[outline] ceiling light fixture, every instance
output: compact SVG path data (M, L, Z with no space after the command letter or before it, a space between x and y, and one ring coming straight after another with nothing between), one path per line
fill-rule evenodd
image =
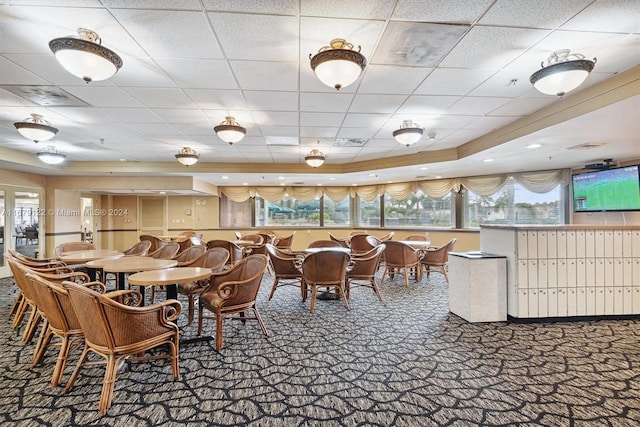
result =
M305 157L305 161L310 167L316 168L323 165L326 159L324 154L316 148L313 148ZM319 145L319 140L318 143Z
M26 138L34 141L35 142L51 140L57 133L58 129L52 126L51 123L43 119L41 115L35 114L31 114L31 117L25 119L21 122L14 123L14 125L20 134Z
M194 150L189 147L185 147L178 152L175 156L178 162L188 167L189 166L193 165L198 162L200 155Z
M366 58L360 52L360 46L355 51L353 45L344 39L338 38L331 40L330 46L325 46L319 49L315 55L309 54L311 68L322 83L337 90L348 86L357 80L366 66Z
M544 94L562 96L568 92L580 86L585 80L593 69L597 59L589 60L585 59L584 55L578 54L571 54L569 49L564 49L553 52L547 60L547 66L545 67L544 62L540 63L542 68L531 75L530 80L531 84L539 91Z
M400 128L393 132L393 136L397 142L404 145L409 146L417 142L422 136L424 129L410 120L404 120Z
M215 131L219 138L231 145L243 139L246 133L246 129L236 122L234 117L228 115L225 120L218 125L214 127L214 131Z
M56 58L65 69L72 74L83 79L87 83L94 81L106 80L115 74L122 67L123 62L120 56L111 50L101 45L101 38L97 33L91 30L80 27L77 31L79 37L73 36L63 37L54 39L49 42L50 49L55 54Z
M57 152L53 146L47 146L46 150L36 153L37 157L43 162L50 165L56 165L61 163L65 161L66 157L64 154Z

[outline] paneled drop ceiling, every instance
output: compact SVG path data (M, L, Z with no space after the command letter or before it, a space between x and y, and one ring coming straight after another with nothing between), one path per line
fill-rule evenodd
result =
M217 185L294 185L334 185L375 183L583 166L609 157L622 162L640 158L640 0L263 0L180 0L176 1L128 0L0 1L0 163L1 167L51 175L156 175L187 174ZM112 79L86 84L63 70L47 46L50 39L73 34L80 26L99 32L103 44L121 55L125 65ZM528 78L554 50L567 49L598 60L593 72L579 89L562 98L543 95L532 88ZM338 36L360 47L369 64L359 80L338 92L320 83L309 66L309 56ZM41 114L61 131L49 142L68 157L63 167L44 166L34 157L47 143L36 144L21 137L12 125L34 113ZM245 139L231 147L217 137L212 128L231 114L248 130ZM426 129L423 138L411 148L396 143L391 134L405 120L413 120ZM176 162L173 154L186 145L201 153L200 163L187 169ZM327 155L327 163L317 170L304 165L304 156L316 146ZM537 150L525 148L534 142L542 145Z

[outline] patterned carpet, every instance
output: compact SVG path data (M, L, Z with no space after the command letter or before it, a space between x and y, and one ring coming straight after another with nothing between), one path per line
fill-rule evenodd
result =
M266 301L272 278L266 275L260 293L259 307L271 336L264 338L255 322L226 322L224 348L218 354L210 341L180 347L181 380L173 382L168 362L125 364L118 372L112 406L104 417L99 417L97 409L104 367L87 367L67 395L49 385L57 349L50 349L41 365L31 368L33 345L22 345L19 333L11 329L6 317L14 292L9 280L0 281L1 314L4 320L0 324L0 424L18 426L106 425L111 426L393 426L637 426L640 419L640 322L630 320L534 324L470 324L449 313L446 284L436 275L405 288L400 276L382 286L383 303L378 301L371 290L363 288L352 289L350 312L338 301L319 301L313 315L299 299L299 290L288 287L278 289L272 301ZM193 325L183 329L183 338L195 335ZM212 321L207 324L208 332L214 333ZM65 372L65 382L74 363ZM178 324L185 324L184 312ZM80 350L71 355L76 360Z

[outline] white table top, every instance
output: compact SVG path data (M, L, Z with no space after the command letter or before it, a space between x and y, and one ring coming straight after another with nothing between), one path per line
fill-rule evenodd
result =
M162 285L179 284L206 279L212 274L210 268L194 267L175 267L159 270L152 270L140 272L133 274L128 277L128 282L133 285Z
M339 247L316 247L314 248L307 248L303 251L306 253L315 253L319 252L328 251L343 252L349 254L352 252L349 248Z
M123 253L116 250L106 249L97 249L93 250L81 250L65 252L57 258L67 263L83 263L94 260L110 258L111 259L121 257L123 256Z
M126 273L139 272L149 270L153 270L164 269L177 266L177 260L169 260L155 259L150 257L138 256L123 256L123 257L112 259L104 259L92 261L86 264L88 267L95 268L102 268L105 272L120 273Z

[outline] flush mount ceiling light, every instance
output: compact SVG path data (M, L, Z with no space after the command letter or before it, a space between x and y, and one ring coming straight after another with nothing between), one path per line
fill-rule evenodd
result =
M218 125L214 127L214 130L220 139L231 144L238 142L243 139L246 133L246 129L238 124L235 120L235 117L227 116L225 120Z
M404 120L400 128L394 131L393 135L397 142L404 145L409 146L417 142L422 136L424 129L410 120Z
M50 165L56 165L61 163L65 161L66 157L64 154L57 152L53 146L48 146L46 150L36 153L37 157L43 162Z
M313 148L305 157L305 161L310 167L316 168L323 165L326 159L324 154L316 148ZM319 145L319 140L318 143Z
M58 129L52 126L51 123L43 119L41 115L35 114L31 114L31 117L25 119L21 122L14 123L14 125L20 134L26 138L34 141L35 142L51 140L57 133Z
M194 150L189 147L185 147L178 152L175 156L178 162L188 167L189 166L193 165L198 162L199 158L199 154Z
M353 44L349 43L346 40L339 38L331 40L330 46L324 46L314 55L309 54L311 67L321 82L328 86L338 90L351 84L359 77L366 66L366 58L360 52L360 46L355 51Z
M544 94L562 96L568 92L576 88L585 81L594 67L597 59L589 60L585 59L584 55L578 54L571 54L569 49L563 49L552 53L547 60L547 66L541 63L542 68L531 75L530 80L531 84L539 91Z
M83 79L86 82L105 80L111 77L122 67L123 63L119 55L107 48L102 46L100 36L94 31L82 28L77 29L79 37L72 36L53 39L49 43L50 50L55 54L56 58L65 69L72 74Z

